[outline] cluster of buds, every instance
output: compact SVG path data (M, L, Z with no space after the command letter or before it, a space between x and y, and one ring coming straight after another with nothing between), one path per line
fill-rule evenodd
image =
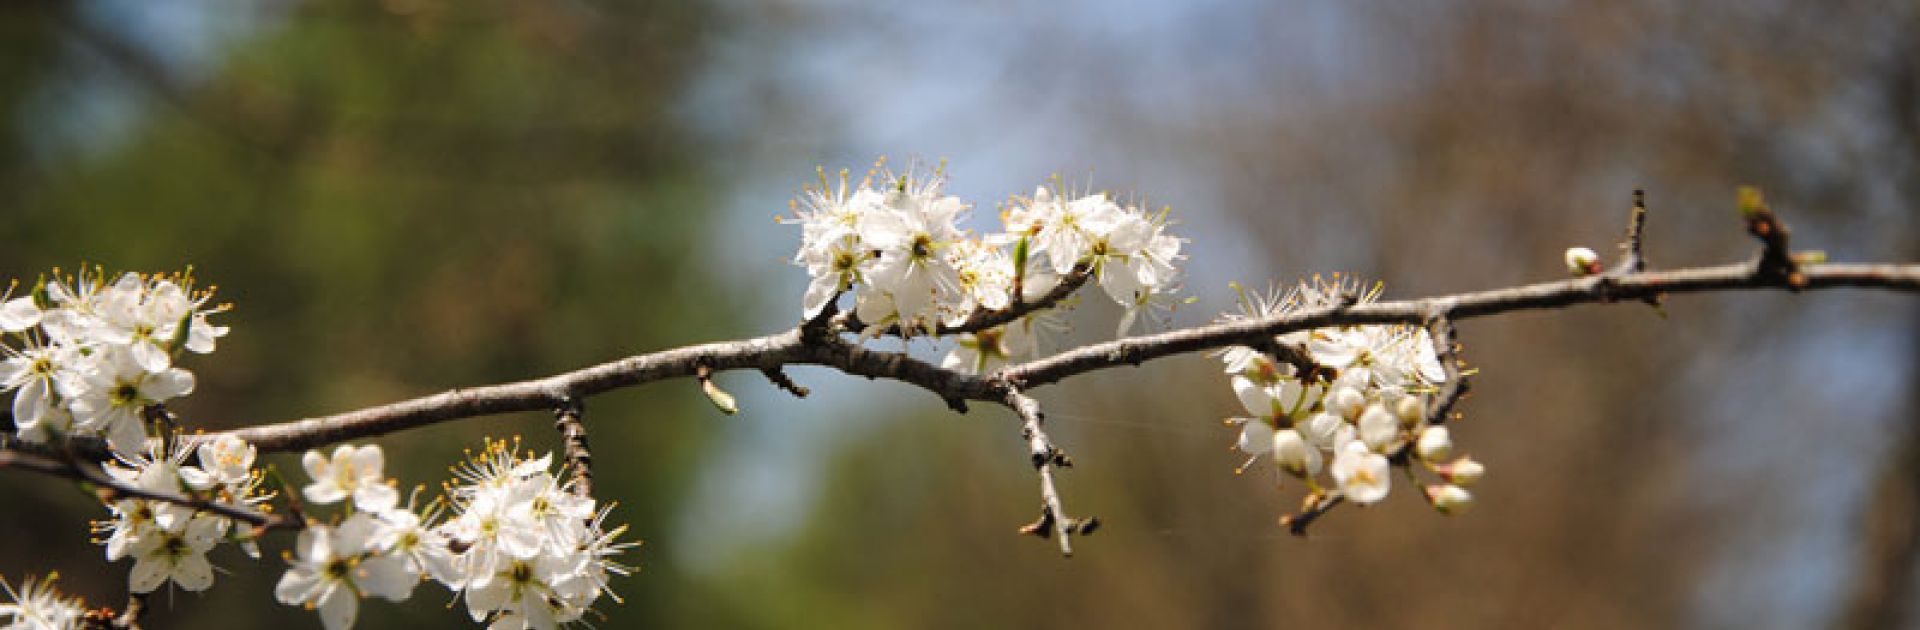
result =
M13 391L13 420L18 438L39 444L71 435L102 437L116 453L136 458L147 452L148 410L194 390L194 374L173 364L180 352L210 353L227 328L210 324L207 317L225 308L207 306L212 291L194 291L191 274L168 276L125 273L108 282L108 276L98 268L69 277L57 272L38 283L28 295L0 302L0 329L12 343L0 343L6 358L0 365L0 391Z
M1448 378L1430 334L1424 328L1399 325L1353 325L1299 331L1276 336L1264 347L1236 346L1220 352L1233 389L1248 415L1226 420L1240 429L1236 448L1248 456L1241 473L1259 459L1269 459L1282 472L1305 482L1312 502L1335 495L1361 505L1379 502L1390 493L1393 466L1419 464L1441 480L1424 486L1427 499L1442 513L1458 513L1470 504L1471 496L1465 488L1477 480L1484 468L1469 457L1453 459L1451 438L1446 427L1433 424L1428 412L1435 394ZM1374 301L1382 288L1378 283L1363 291L1359 282L1335 276L1331 281L1317 277L1283 293L1277 290L1262 295L1240 290L1242 311L1222 316L1227 321L1269 318L1299 309Z
M803 300L802 315L810 320L819 316L841 294L853 294L855 318L868 325L895 327L904 335L939 331L942 325L957 326L982 311L997 311L1044 296L1071 274L1088 274L1126 311L1118 330L1123 335L1141 315L1171 308L1170 295L1178 288L1182 239L1166 234L1167 212L1151 213L1100 193L1072 197L1043 185L1031 197L1013 197L1001 212L1005 231L977 237L961 229L957 223L972 206L946 193L943 171L892 173L882 165L855 184L843 170L835 183L822 170L820 186L807 188L793 207L802 230L802 244L793 262L806 268L812 278ZM978 372L1036 352L1036 314L991 330L969 331L947 361L948 367Z
M490 440L484 449L455 470L457 478L445 486L445 496L424 506L400 505L393 481L383 476L384 460L379 446L338 446L330 456L310 450L302 461L313 481L301 493L314 504L348 503L348 516L334 524L313 523L300 533L295 552L286 556L291 567L278 584L275 594L281 602L316 609L329 630L350 627L357 614L359 597L377 597L404 602L422 579L431 579L464 598L471 618L497 629L550 628L581 619L603 592L611 596L609 574L627 574L630 568L610 559L634 545L617 540L626 527L603 527L611 506L597 510L593 499L573 493L574 482L553 474L551 456L522 456L516 444Z
M259 551L252 528L236 527L231 519L175 502L122 497L107 504L112 518L93 524L109 562L131 557L135 562L129 574L129 590L134 593L149 593L168 583L188 591L204 591L212 586L215 572L205 555L221 542L237 542L248 555L258 558ZM208 501L243 507L263 507L272 495L261 491L262 474L253 467L257 449L237 438L222 436L189 447L185 440L151 440L146 453L134 456L116 453L117 462L105 465L105 471L115 480L161 496L204 496ZM197 458L198 466L185 463L190 457Z

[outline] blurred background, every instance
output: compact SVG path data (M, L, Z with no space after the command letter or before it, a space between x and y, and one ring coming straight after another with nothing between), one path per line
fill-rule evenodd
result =
M330 413L463 386L530 377L674 345L770 333L796 323L805 273L789 264L798 230L773 221L818 166L863 170L877 156L949 161L953 192L977 203L970 228L993 229L996 202L1054 175L1172 205L1190 242L1188 326L1233 307L1228 280L1259 286L1337 270L1385 280L1395 298L1558 278L1566 246L1613 251L1635 186L1650 194L1649 258L1656 267L1727 262L1754 252L1732 209L1735 185L1760 184L1794 229L1795 243L1846 260L1920 260L1920 6L1910 2L1432 2L1413 8L1346 2L1025 3L452 1L118 0L8 3L0 11L0 272L27 281L53 265L168 271L190 264L236 306L218 354L190 359L200 389L175 409L208 430ZM1920 432L1920 301L1891 294L1770 292L1675 298L1665 319L1633 306L1516 315L1463 323L1464 356L1482 369L1455 441L1490 467L1472 514L1441 518L1404 487L1380 507L1337 511L1301 540L1274 525L1299 499L1264 475L1234 476L1232 397L1214 362L1196 355L1098 374L1038 392L1075 467L1062 479L1069 509L1107 524L1071 561L1012 531L1035 514L1035 486L1012 415L984 405L961 417L917 389L810 369L791 371L816 396L794 401L752 374L721 377L746 411L722 418L686 383L662 383L589 400L598 492L646 543L595 626L762 627L1920 627ZM105 565L85 526L105 513L72 486L0 473L0 575L60 572L64 588L110 606L123 603L126 565ZM256 563L225 547L213 558L226 572L209 593L160 596L148 627L318 627L315 614L271 601L284 536ZM481 437L519 434L540 450L557 444L545 413L449 424L381 439L402 482L432 484ZM362 628L469 627L463 608L429 585L406 604L364 603ZM1107 336L1115 313L1091 299L1070 342Z

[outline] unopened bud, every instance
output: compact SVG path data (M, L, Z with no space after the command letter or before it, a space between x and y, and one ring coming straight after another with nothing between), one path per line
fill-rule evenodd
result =
M1769 213L1763 194L1757 187L1749 186L1742 186L1737 189L1738 205L1743 216L1751 219Z
M1327 410L1343 418L1350 420L1357 419L1366 403L1366 398L1360 391L1352 387L1344 386L1338 386L1328 398L1326 404Z
M1430 503L1440 513L1448 515L1457 515L1465 512L1470 508L1473 500L1472 495L1465 489L1457 485L1446 484L1427 486L1424 491Z
M1395 402L1394 412L1404 426L1411 427L1426 419L1427 407L1425 397L1420 395L1407 395Z
M1473 484L1481 478L1484 472L1484 466L1470 457L1464 456L1451 462L1436 467L1435 472L1448 482L1461 486L1468 486Z
M1416 443L1416 454L1422 459L1428 461L1437 461L1449 457L1452 446L1448 429L1440 425L1428 428L1421 432Z
M1595 251L1585 247L1571 247L1566 250L1564 257L1566 266L1570 274L1576 277L1582 277L1602 273L1599 256Z
M723 413L727 415L736 415L739 410L736 399L729 393L721 389L710 379L701 379L701 386L702 390L714 406Z
M1273 457L1281 469L1296 477L1305 478L1318 473L1322 463L1319 451L1307 443L1298 430L1287 429L1276 432L1273 438Z

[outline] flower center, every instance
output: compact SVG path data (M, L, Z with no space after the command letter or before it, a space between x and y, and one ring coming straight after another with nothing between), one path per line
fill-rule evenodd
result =
M1370 469L1362 467L1356 471L1354 477L1354 481L1360 485L1370 486L1377 485L1379 480Z
M126 406L131 405L137 402L139 398L139 391L137 385L133 383L121 383L110 392L110 400L116 406Z
M343 580L349 575L350 569L349 563L344 559L335 559L326 564L324 568L324 575L331 580Z

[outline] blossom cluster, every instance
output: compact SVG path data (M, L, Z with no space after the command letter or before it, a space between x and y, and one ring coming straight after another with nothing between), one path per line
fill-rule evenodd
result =
M238 542L249 555L258 558L259 551L250 528L236 527L231 519L176 502L124 497L107 504L112 517L93 526L110 562L130 557L135 561L129 575L129 590L134 593L149 593L169 583L187 591L204 591L213 585L215 570L205 555L223 541ZM104 469L114 480L160 496L204 497L211 502L243 507L259 507L272 497L260 490L263 475L253 468L256 448L232 436L220 436L189 447L184 440L150 440L147 452L136 456L116 454L117 462L107 464ZM197 458L198 466L185 463L188 458Z
M1178 289L1182 239L1167 234L1167 212L1150 213L1134 205L1122 205L1104 192L1073 196L1043 185L1031 196L1014 196L1001 212L1005 231L976 237L957 225L971 206L946 192L943 172L912 169L900 174L878 169L854 185L843 170L836 185L822 174L820 186L807 188L794 206L803 241L793 261L812 276L803 298L802 316L814 319L842 294L853 294L855 318L868 325L897 327L903 336L959 325L981 311L999 311L1044 296L1071 273L1086 274L1126 311L1118 330L1124 335L1141 314L1168 307L1171 293ZM1036 352L1035 325L1046 323L1035 315L992 330L968 331L947 361L948 367L978 372Z
M603 592L611 596L609 574L625 574L631 569L611 559L634 545L617 540L626 527L604 528L611 506L596 510L594 499L574 493L574 483L553 474L551 455L525 456L506 441L488 441L486 448L456 470L457 481L447 486L445 496L424 506L400 505L393 481L383 476L384 458L379 446L339 446L329 456L310 450L302 463L314 481L301 492L313 504L347 503L350 514L335 524L311 523L299 536L289 571L279 581L275 594L282 603L316 609L329 630L351 627L357 614L359 597L377 597L404 602L422 579L432 579L462 597L472 618L494 629L549 628L580 619Z
M56 271L53 278L40 282L28 295L0 301L0 333L6 333L13 344L1 343L0 391L13 391L13 421L20 440L42 443L69 435L103 437L115 452L136 458L147 451L146 410L193 391L194 374L173 364L180 352L210 353L228 328L211 324L207 317L224 309L207 305L212 292L194 290L190 274L145 276L128 272L111 279L97 269L64 278Z
M1428 411L1435 394L1449 376L1426 328L1398 325L1350 325L1299 331L1275 336L1269 349L1238 345L1220 352L1234 391L1248 415L1227 420L1241 428L1236 447L1250 457L1241 468L1267 457L1284 473L1303 480L1316 498L1336 494L1362 506L1383 500L1391 488L1393 462L1417 463L1439 478L1439 482L1422 484L1427 500L1444 514L1464 510L1472 500L1467 488L1481 476L1484 467L1469 457L1452 458L1452 441L1447 428L1433 423ZM1285 293L1250 294L1242 290L1242 311L1222 316L1227 321L1267 318L1301 309L1375 300L1382 288L1377 284L1362 291L1359 282L1335 276L1331 281L1316 277ZM1305 361L1280 361L1272 350L1279 349Z
M4 590L11 603L0 603L0 630L74 630L83 627L90 615L82 600L62 595L54 586L58 573L49 575L44 581L28 577L16 588L0 577L0 590Z

